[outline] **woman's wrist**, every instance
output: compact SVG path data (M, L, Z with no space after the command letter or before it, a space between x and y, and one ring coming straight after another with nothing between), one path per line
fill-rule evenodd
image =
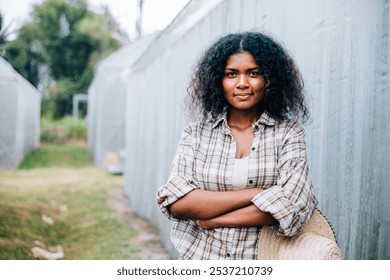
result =
M218 227L218 224L216 220L219 218L212 218L214 219L202 220L198 220L196 221L197 225L203 229L212 229Z
M247 189L239 190L245 192L246 196L247 194L248 205L249 205L253 203L251 202L254 197L263 191L265 190L261 188L250 188L252 189Z

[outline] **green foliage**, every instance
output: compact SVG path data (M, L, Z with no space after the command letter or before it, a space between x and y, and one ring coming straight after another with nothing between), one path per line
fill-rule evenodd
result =
M112 39L111 35L112 31L107 24L107 20L106 16L94 14L90 14L78 23L77 28L78 32L87 36L94 42L96 46L98 51L92 54L92 61L91 61L94 65L99 61L96 59L100 59L108 55L119 47L118 41Z
M52 120L46 117L41 118L41 131L40 138L42 142L45 142L59 144L63 144L71 140L77 140L83 142L87 141L87 125L85 121L81 120L74 121L71 116L66 116L61 119L57 120Z
M17 39L5 45L5 58L15 69L35 86L47 82L42 86L47 86L42 102L42 115L54 118L60 118L72 112L72 96L77 93L86 93L93 77L93 73L96 63L104 57L118 48L121 44L112 36L114 27L109 25L109 21L107 15L99 15L89 11L85 0L47 0L33 8L32 21L24 25L19 31ZM43 77L39 70L43 67L47 67L49 77ZM47 83L51 78L55 83Z

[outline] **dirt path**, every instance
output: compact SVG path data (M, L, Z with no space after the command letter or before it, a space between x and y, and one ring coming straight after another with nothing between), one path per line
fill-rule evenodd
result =
M129 222L139 233L138 237L134 239L136 243L140 249L139 255L141 260L161 260L172 259L162 246L160 240L158 233L148 222L136 216L131 209L130 204L128 199L121 189L111 188L108 192L109 197L110 205L116 212L119 218L126 222Z

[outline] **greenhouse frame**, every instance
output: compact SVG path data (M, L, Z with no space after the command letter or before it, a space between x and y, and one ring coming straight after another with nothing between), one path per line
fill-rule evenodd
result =
M122 173L125 156L125 131L126 105L128 77L127 76L131 66L145 50L150 42L156 35L150 35L141 38L122 47L98 64L96 68L94 78L92 83L88 90L88 144L93 156L94 160L96 166L106 168L113 173Z

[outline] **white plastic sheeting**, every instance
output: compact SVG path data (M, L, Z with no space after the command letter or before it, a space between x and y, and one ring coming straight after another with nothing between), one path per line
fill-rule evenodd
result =
M338 234L339 242L345 259L390 259L390 218L389 203L390 197L389 178L390 106L390 54L389 37L390 3L385 0L377 1L363 0L355 1L317 0L277 1L255 0L228 0L222 1L192 0L169 26L153 41L148 49L132 67L128 85L128 105L126 131L127 158L125 172L125 188L135 212L151 221L160 228L162 240L169 251L176 256L169 239L170 224L157 207L155 197L157 188L166 182L176 147L186 120L183 113L183 102L191 71L200 53L216 38L231 32L253 30L266 31L283 43L298 63L306 84L312 115L312 122L306 124L309 166L315 189L320 202L319 206L331 221Z
M117 172L121 172L121 167L124 155L123 153L125 145L125 125L127 85L128 81L127 76L130 67L145 50L149 43L156 35L149 35L122 47L100 63L97 67L93 81L88 91L88 141L89 147L93 155L96 166L101 167L115 168Z
M40 92L12 68L12 66L0 57L0 169L15 169L26 154L39 145L40 129L40 108L41 96Z

